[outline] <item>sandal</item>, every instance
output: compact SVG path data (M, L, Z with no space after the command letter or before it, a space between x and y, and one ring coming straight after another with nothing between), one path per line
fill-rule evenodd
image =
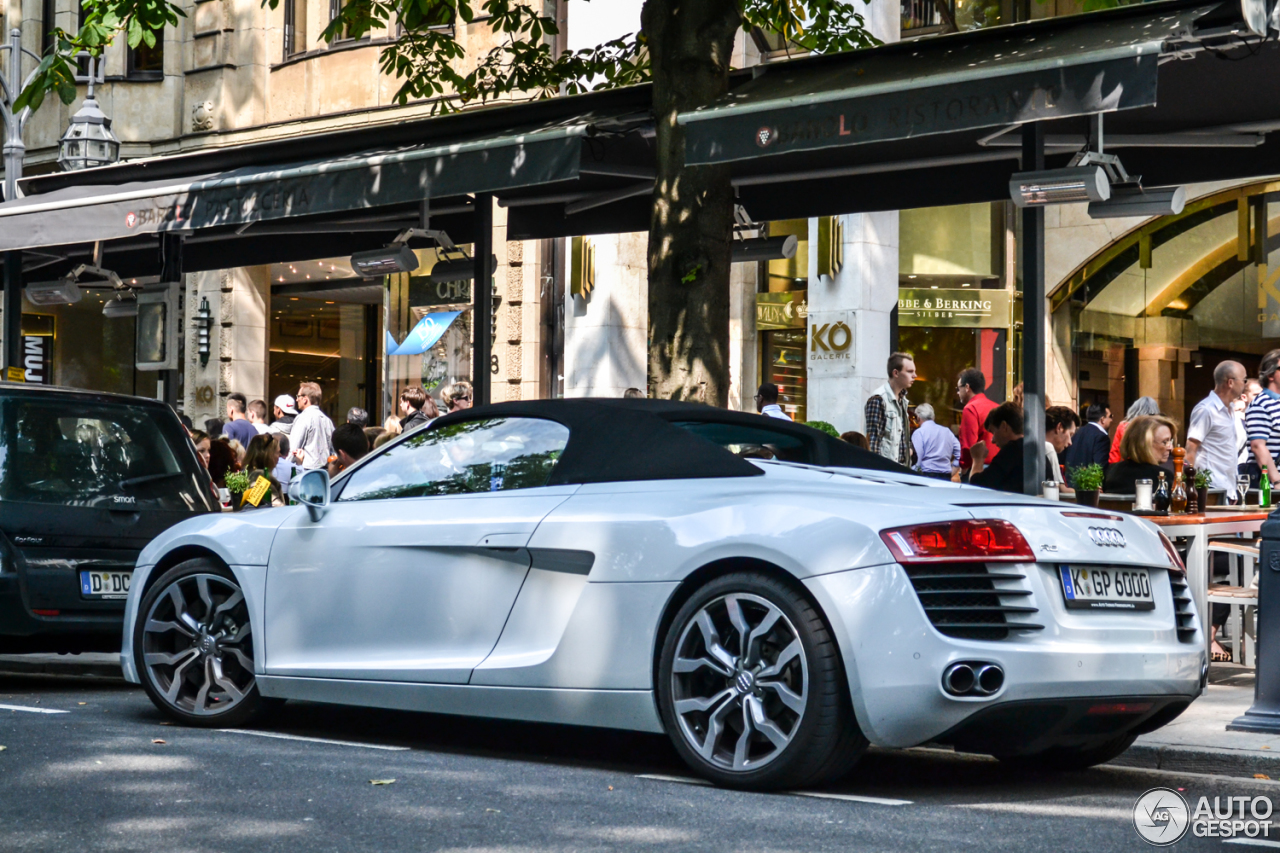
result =
M1211 652L1211 661L1215 663L1230 663L1234 660L1231 652L1227 650Z

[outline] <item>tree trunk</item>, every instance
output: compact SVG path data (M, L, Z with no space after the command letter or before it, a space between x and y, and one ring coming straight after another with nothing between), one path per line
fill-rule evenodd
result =
M641 20L652 59L657 171L649 238L649 380L653 396L726 406L729 387L729 280L734 198L726 166L686 167L684 163L685 134L675 120L678 112L710 103L727 93L732 46L740 21L739 0L645 0Z

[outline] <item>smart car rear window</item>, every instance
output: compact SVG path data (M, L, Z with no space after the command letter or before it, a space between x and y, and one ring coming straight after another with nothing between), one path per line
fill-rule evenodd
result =
M493 418L452 424L414 432L355 470L343 482L338 500L349 501L476 493L532 488L546 485L554 466L568 441L569 429L554 421L532 418Z
M808 464L815 464L815 453L812 444L800 437L771 430L763 427L726 423L704 422L675 422L675 424L744 458L778 459L784 461Z
M194 456L184 462L174 445L185 440L173 422L172 433L151 408L98 402L77 398L25 399L19 396L0 401L0 500L72 506L187 510L205 506L194 489L199 488Z

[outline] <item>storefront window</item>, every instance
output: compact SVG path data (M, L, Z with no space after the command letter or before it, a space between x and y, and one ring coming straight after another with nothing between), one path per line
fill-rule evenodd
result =
M958 424L961 410L954 390L959 373L969 367L978 367L986 377L988 397L1001 403L1009 392L1009 337L1013 327L1015 305L1007 278L1005 261L1009 226L1005 203L964 205L901 211L899 223L899 280L898 349L913 354L919 377L908 395L912 405L928 402L936 411L939 424Z
M1263 186L1229 191L1188 205L1182 215L1154 220L1110 246L1051 296L1054 355L1072 381L1080 404L1105 401L1117 416L1140 395L1155 398L1163 412L1184 425L1191 408L1212 389L1212 370L1221 360L1237 360L1254 376L1262 355L1280 345L1280 292L1276 272L1280 254L1280 196ZM1247 213L1248 228L1241 228L1241 205Z
M809 223L807 219L774 222L769 224L768 232L771 237L794 235L800 240L795 256L789 259L776 259L765 262L767 275L763 277L762 291L757 298L757 322L760 364L758 373L762 382L770 382L778 385L781 407L796 421L807 421L807 373L805 353L809 256Z
M271 326L269 332L269 400L280 394L296 394L300 382L315 381L321 385L323 395L321 407L335 422L342 423L348 410L356 406L376 413L380 358L378 343L383 285L354 277L345 258L274 265L272 270Z
M136 317L106 318L102 312L108 293L85 289L81 299L74 304L35 306L23 299L24 364L27 381L89 390L155 397L155 375L135 371ZM45 366L38 372L33 371L37 362Z
M441 260L433 250L418 250L420 267L410 275L391 276L388 280L388 310L386 347L409 351L404 354L392 354L388 359L385 404L393 411L400 391L409 385L420 385L439 402L441 390L457 381L470 381L472 373L472 280L433 282L430 278L431 272ZM495 319L499 315L500 301L495 297L493 307ZM470 256L470 246L462 246L463 250Z

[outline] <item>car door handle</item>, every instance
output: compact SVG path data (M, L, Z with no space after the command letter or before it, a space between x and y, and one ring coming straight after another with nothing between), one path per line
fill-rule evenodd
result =
M531 534L527 533L496 533L482 536L478 547L495 548L521 548L525 546Z
M136 524L139 520L141 515L140 512L133 510L108 510L109 516L112 522L117 525L128 526Z

